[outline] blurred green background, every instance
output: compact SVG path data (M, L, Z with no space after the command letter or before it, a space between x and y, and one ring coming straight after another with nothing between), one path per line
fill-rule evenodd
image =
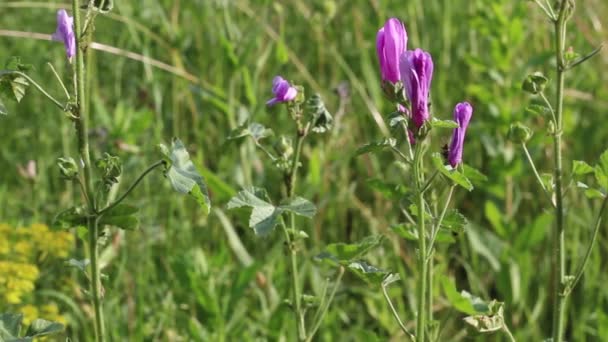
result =
M395 204L368 186L369 178L383 178L397 183L403 178L390 153L352 157L356 148L387 133L387 115L393 110L382 95L375 51L376 32L389 16L403 20L409 35L408 48L420 47L432 53L435 63L432 93L432 115L447 119L456 103L467 99L475 108L463 158L490 178L469 193L459 189L453 204L470 219L466 232L452 245L441 245L435 255L435 274L454 278L457 286L484 298L506 301L506 318L518 341L539 341L550 336L549 244L553 217L521 149L508 142L505 136L512 121L522 120L536 131L529 148L541 172L551 172L552 150L544 119L524 110L533 100L519 89L526 74L539 70L551 77L554 66L551 26L533 2L496 0L389 1L371 0L249 0L145 0L117 1L111 15L98 17L94 41L101 43L89 53L91 133L95 157L104 150L123 157L125 171L119 193L147 166L158 159L157 144L178 135L186 144L209 184L214 209L205 219L191 199L174 196L159 172L146 179L130 201L141 208L141 230L134 232L113 232L101 258L107 266L105 309L111 341L207 341L294 340L295 330L290 309L281 302L288 295L289 279L282 238L277 232L267 238L256 238L243 215L224 210L228 199L245 185L263 186L276 196L280 191L277 172L251 141L226 142L229 131L249 118L272 128L276 133L290 133L294 127L285 110L266 107L273 77L278 74L305 86L307 94L320 93L337 120L332 134L313 137L305 148L299 194L316 202L319 210L313 221L301 221L310 236L304 251L302 279L307 293L319 293L324 279L334 272L314 264L313 259L329 242L351 242L375 233L388 235L383 244L366 257L373 265L400 272L402 280L389 289L403 320L411 327L415 319L415 246L392 235L389 226L404 220ZM55 158L76 153L71 123L32 88L20 105L9 104L10 115L0 118L0 221L15 227L50 222L56 213L76 201L77 192L59 179ZM16 54L36 68L30 73L58 97L63 93L46 62L51 62L67 83L71 69L61 43L40 40L55 31L55 10L71 6L57 2L5 1L0 2L0 61ZM608 109L608 52L603 52L566 76L565 158L594 162L608 146L605 119ZM371 287L347 274L316 340L322 341L377 341L404 340L378 289ZM608 304L607 231L603 229L584 278L571 297L567 335L569 341L608 341ZM18 304L0 303L0 311L19 311L22 306L56 302L69 322L66 336L78 341L92 339L91 308L75 281L85 282L75 270L59 267L43 268L35 289ZM607 39L608 2L600 0L578 1L576 13L569 26L568 45L583 55ZM567 197L567 233L570 270L581 260L599 205L572 188ZM504 336L477 337L466 333L461 314L451 308L436 279L434 313L443 326L441 341L478 340L502 341ZM37 178L29 181L17 171L31 159L37 162ZM52 280L68 273L73 281L58 288ZM447 131L432 144L435 151L450 140ZM76 244L72 257L84 259L82 247ZM349 92L338 96L336 87Z

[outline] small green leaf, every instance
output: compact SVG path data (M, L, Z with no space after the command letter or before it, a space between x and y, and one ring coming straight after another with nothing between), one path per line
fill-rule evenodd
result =
M168 178L174 190L180 193L189 194L195 198L195 199L204 210L205 215L209 214L211 205L206 184L204 179L197 170L190 158L188 153L185 147L179 139L174 138L170 150L164 145L160 145L161 150L165 156L166 166L165 172L165 177Z
M386 287L395 282L400 280L401 279L399 274L397 273L390 273L383 279L382 284L383 285L381 286Z
M283 210L292 212L298 215L303 216L308 218L312 218L316 213L316 209L315 205L306 199L301 197L297 197L288 203L280 206L279 208Z
M597 189L589 188L584 191L585 196L590 199L600 198L604 198L606 195Z
M452 280L445 276L441 276L440 279L443 290L450 304L457 310L466 314L473 315L488 312L488 306L480 298L472 296L467 291L458 292Z
M433 117L431 121L430 120L431 126L431 127L436 128L443 128L452 129L457 128L459 127L458 123L452 120L441 120L434 117Z
M434 166L436 167L439 172L451 180L455 183L461 186L469 191L473 190L473 186L467 177L456 169L454 169L449 165L444 165L443 159L440 153L434 153L432 156Z
M418 232L414 226L410 224L402 223L400 224L392 225L390 228L392 231L401 237L407 240L413 241L417 241L418 239Z
M464 233L465 227L468 223L467 219L455 209L452 209L447 212L442 221L441 224L442 227L451 231L456 234L460 234Z
M585 162L586 161L573 160L572 169L572 174L578 176L586 175L587 174L592 173L594 172L594 168Z
M392 138L385 138L383 140L367 144L361 147L355 152L355 156L358 156L362 154L379 151L387 147L392 147L396 146L396 139Z
M350 262L354 259L360 258L370 250L380 244L382 240L382 235L373 235L367 237L356 243L351 244L341 243L335 243L331 244L326 247L326 251L333 256L342 264L346 264Z
M472 328L477 332L482 333L492 333L503 329L504 325L504 317L503 310L504 304L494 301L491 302L495 308L492 313L487 314L483 315L478 315L468 316L463 319Z
M73 207L65 210L57 214L54 219L52 225L59 228L63 229L67 229L72 228L78 226L86 225L86 209L82 206L77 207Z
M312 124L312 131L316 133L323 133L329 131L332 127L333 119L330 113L326 108L324 102L319 94L314 94L307 100L306 105L309 112L312 118L311 120Z
M383 270L371 265L364 261L355 261L348 264L347 269L355 274L367 283L372 285L381 284L386 277L390 272Z
M88 259L78 260L71 258L67 263L68 265L76 268L80 270L85 273L86 273L87 269L88 264L89 266L90 260Z
M0 316L0 341L13 339L18 337L20 330L23 317L23 314L1 313Z
M273 135L273 131L271 129L267 128L260 124L255 122L251 123L246 122L242 125L231 131L227 139L232 140L241 138L249 136L252 137L256 142L262 139Z
M244 189L231 199L227 205L228 210L229 209L248 207L252 208L249 223L249 227L254 229L256 235L266 235L272 231L278 222L277 220L282 212L282 209L278 208L272 204L258 197L266 197L263 189L252 187Z
M108 225L115 226L122 229L127 230L134 230L138 228L139 224L139 219L134 215L140 210L136 207L131 205L121 203L111 209L103 214L99 221L99 225Z
M29 328L27 332L27 337L38 337L61 332L64 330L64 326L62 324L42 319L36 319L31 323Z

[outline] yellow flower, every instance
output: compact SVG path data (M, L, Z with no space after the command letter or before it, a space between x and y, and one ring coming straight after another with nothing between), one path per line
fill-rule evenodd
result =
M34 307L36 306L30 305L29 304L22 307L21 307L19 311L24 315L23 319L23 323L26 327L27 326L34 320L38 318L39 318L39 313L38 308Z

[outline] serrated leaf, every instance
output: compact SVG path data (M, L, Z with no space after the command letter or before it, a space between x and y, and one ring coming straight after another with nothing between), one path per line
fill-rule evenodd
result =
M297 197L285 204L278 207L259 197L266 197L266 193L263 189L252 187L244 189L231 199L227 205L228 209L247 207L252 208L249 225L254 230L257 235L265 235L271 232L278 222L278 218L283 212L288 211L301 216L312 218L316 212L316 207L309 201L301 197Z
M367 144L357 149L356 153L355 151L355 156L358 156L362 154L379 151L387 147L392 147L396 146L396 139L392 138L385 138L385 139Z
M456 209L452 209L447 212L443 219L440 226L457 234L461 234L464 233L465 227L468 223L466 217L461 214Z
M99 221L99 225L111 225L126 230L134 230L138 228L139 224L139 219L134 215L140 210L136 207L131 205L121 203L116 206L103 214Z
M316 133L323 133L328 131L332 128L333 122L333 118L329 111L327 110L323 101L319 94L313 94L306 102L306 107L312 118L311 120L312 126L311 130Z
M27 79L23 77L19 76L16 77L15 77L10 81L10 85L14 96L17 102L20 102L23 97L24 97L25 93L26 90L29 85L29 83Z
M180 193L191 195L199 204L204 210L205 215L209 214L211 204L204 178L197 170L182 142L175 137L172 142L170 151L166 146L161 144L161 150L165 156L166 163L165 176L170 182L174 190Z
M404 121L407 121L406 117L400 112L394 112L389 118L389 125L392 129L393 128L399 124Z
M312 218L316 213L316 209L315 205L306 199L301 197L297 197L288 203L280 206L279 208L283 209L283 210L292 212L298 215L303 216L308 218Z
M355 274L367 283L375 285L377 284L381 284L389 272L385 270L380 269L363 261L355 261L347 264L347 269Z
M473 186L467 177L456 169L454 169L449 165L444 164L442 156L438 153L434 153L432 156L433 164L441 174L445 176L451 180L455 183L461 186L469 191L473 190Z
M253 138L254 140L258 141L269 136L273 135L273 131L271 129L267 128L260 124L255 122L251 123L246 122L242 125L231 131L227 139L232 140L241 138L249 136Z
M458 123L452 120L443 120L433 117L430 122L432 127L435 128L443 128L452 129L457 128L459 127Z
M31 323L29 328L27 332L27 337L38 337L52 334L61 332L64 330L64 326L60 323L49 321L42 319L36 319Z
M469 315L484 314L489 312L488 305L479 298L472 295L465 291L458 292L453 281L449 278L445 276L441 276L440 279L443 290L449 302L456 310Z
M86 269L90 262L90 260L88 259L78 260L71 258L73 259L68 260L67 264L80 270L85 273L86 273L87 269Z
M492 333L503 329L504 325L504 314L503 312L504 304L496 301L492 301L491 304L494 307L489 314L481 315L477 315L469 316L464 318L465 323L469 324L471 328L480 333Z
M329 244L326 248L326 252L332 255L337 260L342 264L346 264L350 262L354 259L360 258L370 250L380 244L382 240L382 235L373 235L365 238L356 243L351 244L343 243L337 243Z
M0 316L0 341L5 340L9 340L18 337L20 331L21 325L23 318L23 314L3 313Z
M383 285L381 286L386 287L395 282L401 280L400 275L397 273L390 273L383 279L382 284Z
M578 176L580 176L594 172L594 168L585 162L586 161L573 160L572 169L572 174Z
M535 104L530 104L526 109L527 112L532 114L537 115L548 117L552 114L549 108L543 105Z
M78 226L86 225L86 210L83 206L78 206L67 209L57 214L52 222L52 226L63 229L67 229L72 228Z

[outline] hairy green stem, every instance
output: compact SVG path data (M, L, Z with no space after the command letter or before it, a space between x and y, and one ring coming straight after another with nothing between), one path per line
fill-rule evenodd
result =
M410 332L401 320L398 313L395 308L387 292L386 287L387 286L381 285L382 291L385 299L390 308L393 315L397 321L401 329L412 341L416 341L416 337Z
M554 173L556 204L555 207L555 217L556 225L553 235L552 243L553 256L552 260L553 276L553 298L552 337L553 342L562 342L565 320L566 297L562 292L566 274L565 265L565 254L564 223L562 183L562 127L564 88L564 79L566 68L564 57L566 29L566 22L568 18L567 9L569 0L561 0L559 3L559 9L557 18L554 23L555 29L555 52L557 63L556 73L557 83L555 114L556 114L556 131L554 135Z
M522 147L528 160L531 167L535 176L543 191L547 196L551 204L553 205L553 201L550 193L543 182L541 177L529 152L525 143L522 143Z
M573 280L569 285L565 293L567 297L577 284L582 276L586 267L588 261L598 236L600 226L602 221L603 215L608 203L608 196L605 196L600 211L597 218L593 233L592 238L586 251L585 255L581 264L578 268Z
M148 174L156 168L167 163L163 160L159 160L146 169L131 185L125 192L125 193L118 198L105 208L99 211L97 215L101 215L110 210L122 202L136 187L145 177Z
M422 142L417 142L414 157L414 177L417 190L417 207L418 211L417 215L418 237L418 261L419 275L417 279L418 283L417 296L417 303L418 307L417 318L416 342L425 342L426 317L427 319L426 306L427 300L426 296L427 290L427 250L426 245L425 214L425 208L424 193L422 190L423 181L422 170L422 155L423 153Z
M96 216L96 206L93 189L93 179L91 169L90 150L88 138L88 113L86 108L85 77L85 66L84 55L86 50L83 46L83 33L81 24L80 5L79 0L73 0L72 5L74 20L74 28L76 36L76 61L73 67L75 80L76 100L75 126L77 135L79 153L82 164L84 179L84 185L88 206L89 217L87 220L87 224L89 236L89 252L91 272L91 293L95 316L95 336L97 342L105 342L106 340L102 305L101 302L101 292L100 271L98 263L98 222L99 216Z
M286 239L289 244L292 273L293 298L295 307L295 313L298 335L298 339L302 341L306 340L306 328L304 318L304 314L301 305L301 290L299 285L299 281L297 259L297 249L294 242L293 243L289 237L289 232L286 231ZM296 149L290 171L289 172L287 180L287 198L292 199L294 195L297 177L297 171L304 139L306 137L307 129L298 129L296 141ZM290 211L290 228L292 232L296 232L295 214Z
M503 330L508 337L511 342L516 342L516 340L511 332L505 323L503 322L502 330Z

